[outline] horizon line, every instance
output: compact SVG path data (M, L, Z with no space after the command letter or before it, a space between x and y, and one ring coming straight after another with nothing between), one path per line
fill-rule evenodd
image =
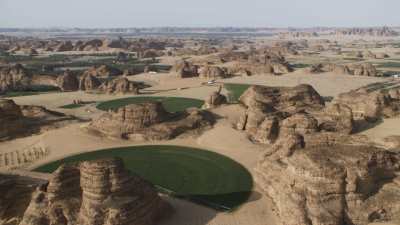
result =
M197 26L189 26L169 25L164 26L134 26L130 27L126 26L122 27L114 26L116 27L90 27L68 26L56 26L40 27L26 26L28 27L20 26L0 27L0 29L39 29L37 30L44 29L149 29L172 28L181 28L190 29L221 28L247 29L299 29L332 28L381 28L385 27L392 28L400 28L400 25L382 25L360 26L351 26L353 25L347 26L309 26L228 26L230 25L224 26L217 26L219 25L214 26L210 25L210 26L206 25L202 26L201 25Z

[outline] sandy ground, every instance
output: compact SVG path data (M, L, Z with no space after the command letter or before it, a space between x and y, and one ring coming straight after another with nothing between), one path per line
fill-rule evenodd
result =
M142 143L129 141L105 139L89 135L82 129L87 123L74 124L42 134L0 143L0 153L9 152L27 148L34 145L40 145L50 150L49 156L29 166L28 169L71 155L94 150L122 146L157 144L179 145L203 148L223 154L241 163L252 173L256 165L259 153L268 146L251 143L243 132L238 131L233 128L233 124L240 115L243 109L238 105L229 105L212 110L220 117L214 127L197 137L178 138L174 140L158 142L150 142ZM272 225L278 224L278 218L273 214L272 202L268 197L261 195L256 187L252 196L248 202L232 213L219 213L214 210L182 200L168 198L176 211L172 218L161 224L166 225ZM335 96L340 93L371 83L385 80L381 78L360 77L352 76L343 76L331 74L307 75L299 72L281 76L267 76L238 77L223 80L223 82L258 84L273 86L292 86L302 83L312 84L323 96ZM203 99L218 88L218 85L210 86L201 84L206 81L198 78L179 79L170 74L142 74L128 78L132 80L144 81L154 86L144 90L145 94L169 96L179 96ZM31 96L18 97L14 98L17 104L28 104L41 105L51 109L89 119L99 116L102 112L96 110L94 104L73 110L57 108L63 105L70 104L75 99L86 101L102 101L124 97L128 97L131 95L105 95L89 94L81 92L71 92L69 93L53 93ZM365 131L366 135L375 138L380 138L392 134L400 134L400 119L384 120L384 122L369 130Z
M301 84L309 84L313 86L321 95L326 97L329 96L334 97L341 93L361 87L371 83L387 81L389 78L386 78L358 76L340 75L332 73L312 74L306 74L300 70L292 73L279 76L260 75L247 77L236 77L228 79L223 80L223 82L230 83L242 83L262 85L269 86L295 86Z

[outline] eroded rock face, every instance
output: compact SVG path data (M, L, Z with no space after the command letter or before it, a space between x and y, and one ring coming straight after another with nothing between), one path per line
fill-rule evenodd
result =
M123 73L124 72L116 68L107 65L103 65L98 67L93 67L86 71L85 70L85 74L90 74L97 77L108 77L122 75Z
M208 115L204 112L195 109L184 112L172 114L165 110L160 102L155 102L153 103L133 104L120 108L115 112L110 112L103 114L99 119L95 120L89 125L88 130L93 133L103 135L108 137L129 139L138 140L162 140L174 138L186 132L199 130L203 128L212 125Z
M364 225L374 222L391 219L400 213L400 185L393 182L394 179L398 179L398 174L400 170L400 154L388 151L371 146L361 145L348 145L344 142L336 143L320 142L316 143L304 141L302 135L292 133L281 137L272 148L261 155L256 171L256 180L265 193L272 198L276 206L277 212L281 219L283 224L290 225L310 225L314 224L329 225L341 225L345 224Z
M176 73L177 76L181 78L194 77L195 77L199 76L198 71L198 66L194 65L191 63L187 61L182 60L177 62L176 62L174 66L172 67L171 72Z
M147 225L155 224L162 218L170 214L171 210L170 206L159 197L153 186L146 182L136 175L132 175L125 169L121 159L100 159L102 160L88 161L84 162L77 166L62 166L54 173L47 186L43 186L39 188L33 193L31 202L24 215L20 225L66 224L77 225L126 225L130 224Z
M86 73L82 75L79 80L79 90L86 91L94 90L98 88L101 84L101 81L96 77L91 74Z
M21 65L19 64L15 64L17 65L0 68L0 93L10 91L19 91L27 89L31 84L31 82L32 76L30 72Z
M57 47L56 45L55 51L58 52L72 51L74 48L74 47L71 41L67 41L60 43Z
M56 82L57 82L58 87L63 91L77 91L79 87L79 81L77 77L69 71L66 71L64 74L58 77Z
M345 105L333 104L326 106L321 96L309 85L302 85L291 88L276 88L255 86L250 88L240 97L240 101L246 108L246 110L237 123L237 128L246 132L253 141L270 144L275 142L280 136L284 136L290 133L297 133L302 135L307 138L319 133L330 132L344 134L349 134L353 132L355 126L351 108Z
M326 64L320 64L312 65L308 70L309 73L316 73L331 72L336 74L345 75L351 75L352 73L347 65L341 65L330 63Z
M46 180L39 179L27 176L14 175L0 174L0 192L2 193L0 196L0 221L2 224L13 225L19 224L22 218L24 213L28 206L31 200L31 196L35 189L41 185L46 184Z
M131 81L124 77L119 77L121 78L116 78L110 81L107 81L103 83L103 84L99 86L99 90L104 92L108 94L124 94L128 93L139 94L139 90L141 86L139 83Z
M285 112L291 112L300 111L306 109L316 109L320 108L324 106L324 101L322 97L318 94L312 86L308 85L300 85L295 87L272 87L252 86L240 97L239 101L246 106L252 108L257 107L261 107L267 110L277 110Z
M383 117L391 117L395 116L399 114L400 107L400 103L399 99L395 98L395 94L398 89L392 89L389 91L380 89L376 90L372 87L365 87L341 94L333 100L336 103L344 105L352 109L355 119L360 120L364 120L373 122Z
M344 134L350 134L354 132L355 126L354 118L352 109L346 105L336 104L328 104L321 113L314 113L314 115L318 121L320 130L323 130L331 132L336 132Z
M19 106L12 100L1 99L0 102L0 140L14 135L18 133L23 127L23 115L21 110Z
M77 51L98 51L103 45L103 41L99 39L92 39L94 40L84 41L86 42L80 41L79 40L76 44L75 42L74 50Z
M228 73L226 69L224 68L213 66L204 66L199 69L199 76L200 78L215 79L224 78L228 77Z
M353 74L355 75L362 76L377 76L379 75L375 67L370 63L363 63L365 64L352 65L351 68L353 70Z
M74 120L75 118L56 112L48 110L43 107L39 106L20 106L16 104L13 100L0 99L0 141L22 136L28 135L34 133L39 133L42 131L54 128L61 126L66 122Z
M205 99L204 103L203 108L206 109L214 108L227 103L227 99L225 95L221 94L222 87L220 86L218 90L218 91L213 92L212 94Z
M397 32L388 27L378 27L376 28L348 28L336 30L336 35L345 36L350 35L369 36L388 37L393 36L397 36L398 34Z

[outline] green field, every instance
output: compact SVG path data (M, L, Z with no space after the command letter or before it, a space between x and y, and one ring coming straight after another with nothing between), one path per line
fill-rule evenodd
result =
M383 63L376 63L378 64L377 67L380 68L400 68L400 62L385 62Z
M238 102L238 101L240 97L251 85L247 84L240 84L228 83L224 83L224 88L230 93L229 96L229 102L235 103Z
M60 108L67 109L74 109L79 108L84 106L86 104L70 104L62 106L58 107Z
M193 107L200 108L204 103L204 101L196 99L187 98L173 97L161 97L145 96L143 97L133 97L117 99L109 101L103 102L97 105L97 108L104 111L113 110L125 106L125 105L142 103L149 102L161 101L166 110L170 112L174 112L183 111L188 108Z
M60 90L59 89L58 87L43 85L35 85L33 86L32 86L23 91L11 91L7 92L2 95L0 95L0 97L15 97L26 96L35 95L52 92L56 92Z
M110 157L118 157L122 158L128 170L140 176L158 187L161 192L167 193L177 197L183 198L212 207L219 210L233 210L239 206L247 200L251 192L253 185L252 175L240 164L225 156L212 152L200 149L177 146L133 146L95 151L65 158L59 161L53 162L35 169L35 171L42 172L52 172L62 164L94 159Z

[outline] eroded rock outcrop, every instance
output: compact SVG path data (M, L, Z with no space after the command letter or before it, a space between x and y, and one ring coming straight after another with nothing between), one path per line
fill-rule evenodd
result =
M395 116L399 114L400 106L400 102L398 98L396 98L396 93L398 92L398 88L387 90L375 87L375 86L379 86L379 83L377 84L364 87L345 93L341 94L332 101L339 104L344 105L352 109L355 119L360 120L364 120L373 122L383 117L391 117Z
M34 177L18 175L0 174L0 193L2 193L0 196L0 223L8 225L18 225L20 222L31 200L31 196L35 189L40 186L46 184L47 181L43 179L39 179Z
M246 131L250 138L255 141L268 144L273 143L281 136L291 133L298 133L302 135L306 138L311 138L314 134L327 132L331 132L343 134L349 134L353 132L355 125L351 108L340 104L329 104L327 107L322 97L309 85L300 85L292 88L286 87L267 87L255 86L251 87L241 96L239 100L246 108L245 112L241 117L237 123L237 129Z
M172 66L171 72L176 73L177 76L181 78L194 77L195 77L199 76L198 69L199 69L197 65L193 65L192 63L187 61L181 60L182 61L177 61L173 67Z
M375 67L370 63L363 63L365 64L361 64L351 65L350 67L353 72L354 75L363 76L379 76L379 75Z
M305 141L302 135L294 133L289 133L281 138L261 156L256 171L256 181L265 193L271 197L276 207L276 211L282 220L282 224L291 225L310 225L314 224L329 225L341 225L345 224L364 225L374 222L390 220L400 213L400 185L392 180L399 179L398 175L400 171L400 154L381 149L366 144L351 145L346 142L335 143L327 141L324 137L314 136L315 140L325 140L321 142Z
M196 109L188 110L184 112L170 113L166 111L160 102L151 102L153 103L134 104L125 106L118 109L114 112L109 112L104 114L100 117L92 122L87 128L89 132L96 134L114 138L120 138L138 140L160 140L171 139L187 132L195 132L201 130L202 128L209 127L212 123L212 118L205 112Z
M57 45L55 49L56 52L62 52L71 51L75 48L74 47L71 41L67 41L63 42Z
M227 98L225 95L221 94L222 88L222 86L220 86L217 91L213 92L210 96L207 97L204 102L203 108L206 109L214 108L227 103Z
M0 99L0 141L9 139L17 137L29 135L33 133L39 133L45 130L52 129L63 125L69 121L75 120L74 117L64 115L64 114L48 110L43 107L39 106L20 106L16 104L13 100Z
M122 75L123 73L123 71L122 71L117 68L106 65L102 65L98 67L93 67L86 71L85 70L85 74L90 74L97 77L108 77Z
M133 81L129 81L128 79L124 77L120 77L109 81L105 81L104 83L99 86L99 90L108 94L127 94L125 93L139 94L139 89L143 87L142 86L141 84Z
M229 76L228 71L224 68L219 67L215 66L209 66L208 65L201 67L199 70L199 76L200 78L215 79L225 78Z
M79 165L66 165L62 166L55 171L49 181L48 185L43 185L34 192L30 203L23 216L22 220L18 225L32 225L55 224L60 225L65 224L78 225L127 225L131 224L146 225L156 224L159 220L171 213L171 209L169 205L160 198L152 185L143 180L139 177L128 172L125 168L121 159L101 159L99 160L89 161L83 162Z
M0 101L0 140L14 135L16 134L23 129L23 115L21 110L19 106L12 100L9 100L3 99L1 100Z
M362 36L368 36L385 37L398 36L398 32L397 32L392 29L388 27L377 27L373 28L349 28L336 30L335 33L336 35L345 36L351 36L355 35Z
M59 88L63 91L77 91L79 88L79 81L77 77L69 71L64 71L66 72L62 75L58 77L56 81Z
M9 91L19 91L28 89L31 84L31 82L32 76L30 72L21 65L19 64L15 64L17 65L0 68L0 93L6 92Z
M91 74L86 73L82 75L79 80L79 90L86 91L95 90L101 85L101 81L96 77Z

